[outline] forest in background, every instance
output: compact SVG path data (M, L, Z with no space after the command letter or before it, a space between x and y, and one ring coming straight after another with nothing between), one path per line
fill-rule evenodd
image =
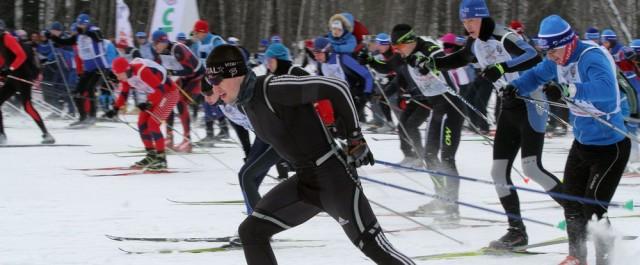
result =
M287 43L328 33L328 18L335 13L349 12L366 25L371 33L388 32L396 23L405 23L412 24L420 35L438 36L448 32L463 34L463 28L458 16L458 8L460 0L202 0L198 0L199 16L209 21L211 30L226 37L233 36L240 38L243 44L251 50L255 49L259 40L278 33ZM569 21L580 33L591 25L601 29L612 28L624 39L620 21L625 23L632 38L640 37L640 22L638 18L640 0L525 0L497 1L487 0L491 14L498 23L507 24L513 19L519 19L525 26L525 30L528 35L535 35L540 20L549 14L559 14ZM100 27L107 37L113 37L115 25L115 0L15 0L11 1L0 1L0 10L12 10L16 12L6 12L1 18L5 20L10 28L18 28L32 32L44 29L53 21L61 21L68 27L79 13L85 12L91 15L96 25ZM150 31L151 17L156 0L125 0L131 11L130 21L134 31Z

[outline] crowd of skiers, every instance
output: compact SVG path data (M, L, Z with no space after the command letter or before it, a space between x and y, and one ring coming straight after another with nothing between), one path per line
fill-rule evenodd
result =
M267 241L275 233L301 223L323 209L342 223L347 234L361 250L379 264L412 264L410 260L388 244L363 194L354 168L374 162L361 132L360 124L367 124L366 132L398 135L402 153L401 166L426 169L457 176L456 156L463 130L475 132L493 145L492 177L501 203L509 219L508 233L489 244L492 248L511 249L528 244L528 237L521 213L518 193L511 189L515 155L520 151L522 175L535 181L564 209L571 251L561 265L586 265L586 225L593 215L606 221L607 206L629 161L639 160L636 134L640 110L640 38L625 46L612 29L587 28L582 36L560 16L552 15L542 21L537 36L528 38L521 23L514 19L507 28L494 22L484 0L462 0L459 13L465 35L446 33L438 38L422 37L410 24L397 24L388 32L373 34L349 13L338 13L328 19L327 32L305 41L294 55L277 34L261 41L259 51L250 54L235 37L224 38L212 33L206 20L197 21L189 35L180 32L174 41L162 29L136 33L133 47L125 40L107 40L87 14L80 14L68 30L59 22L52 23L45 31L28 36L22 29L11 32L1 20L0 54L2 59L0 105L16 94L24 108L42 130L44 144L55 143L30 99L33 86L43 93L42 105L55 110L47 119L75 117L72 128L88 128L101 119L119 121L118 114L132 101L139 113L137 129L148 155L133 167L154 170L167 169L166 148L189 153L194 146L211 147L217 140L229 138L229 125L235 129L245 154L245 163L238 175L249 216L239 229L249 264L276 263ZM419 207L413 214L437 214L440 222L457 222L460 217L457 203L461 179L432 175L435 193L442 198ZM545 137L566 135L571 126L574 138L562 180L545 169L541 162ZM317 176L334 177L343 174L349 190L315 194L301 187ZM258 187L274 164L283 180L294 170L296 178L274 189L277 194L261 199ZM607 264L612 238L596 238L597 265ZM191 124L203 112L206 137L192 141ZM344 139L348 142L344 161L334 147L333 138ZM603 203L597 205L587 204L560 195L589 198ZM294 206L308 199L322 201L315 207ZM0 113L0 144L7 143ZM497 100L493 115L487 111L493 94ZM331 191L335 183L318 182L312 185L324 185ZM182 136L182 143L174 145L174 133ZM174 115L180 119L181 128L174 128ZM356 201L350 204L337 200L343 197ZM249 131L257 135L251 143ZM216 121L220 132L213 133ZM303 196L296 189L311 193Z

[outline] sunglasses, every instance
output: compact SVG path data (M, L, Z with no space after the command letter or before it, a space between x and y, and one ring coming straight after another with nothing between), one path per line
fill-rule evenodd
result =
M222 74L217 74L209 73L205 75L205 80L208 84L212 86L216 86L220 84L224 79L224 78Z

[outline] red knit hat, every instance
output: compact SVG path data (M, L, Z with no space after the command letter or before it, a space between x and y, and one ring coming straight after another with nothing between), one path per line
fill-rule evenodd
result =
M522 33L524 30L523 24L520 21L516 20L512 20L509 27L514 30L518 32L518 33Z
M130 68L130 65L126 58L122 57L118 57L112 61L112 69L113 73L117 74L122 73L126 71Z
M194 26L193 32L204 33L209 33L209 25L207 21L202 19L195 22Z

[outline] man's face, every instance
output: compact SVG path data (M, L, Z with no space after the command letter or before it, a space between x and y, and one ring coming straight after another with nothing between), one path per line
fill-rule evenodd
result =
M207 36L207 33L203 32L196 32L195 35L196 38L201 41Z
M390 45L384 45L376 44L375 50L382 54L386 53L390 48Z
M325 63L326 61L326 54L323 52L315 52L313 53L316 61L321 63Z
M146 43L146 38L142 37L138 37L137 36L136 41L139 45L145 44L143 43Z
M551 60L555 62L556 64L561 65L565 54L566 48L566 46L562 46L564 47L554 49L550 49L547 53L547 57Z
M394 45L394 48L400 53L402 57L407 57L414 51L416 46L416 42L412 42L410 43L406 43L398 44Z
M245 76L238 76L240 77L229 78L223 79L218 85L214 85L213 88L214 93L219 96L220 99L227 104L235 102L237 100L240 89L241 84Z
M271 73L274 73L276 71L278 64L277 59L273 58L267 58L267 61L266 66Z
M157 42L153 44L154 48L157 53L161 53L167 49L168 45L168 43L166 42Z
M31 41L36 43L39 42L40 38L40 35L36 33L32 33L30 37Z
M611 49L612 47L612 43L609 41L603 41L602 43L603 47L605 47L607 49Z
M465 19L462 21L464 26L470 37L477 39L479 36L481 28L481 24L482 20L481 18L471 18L469 19Z
M123 73L119 73L115 74L118 80L121 81L126 81L128 78L126 72L121 72Z

